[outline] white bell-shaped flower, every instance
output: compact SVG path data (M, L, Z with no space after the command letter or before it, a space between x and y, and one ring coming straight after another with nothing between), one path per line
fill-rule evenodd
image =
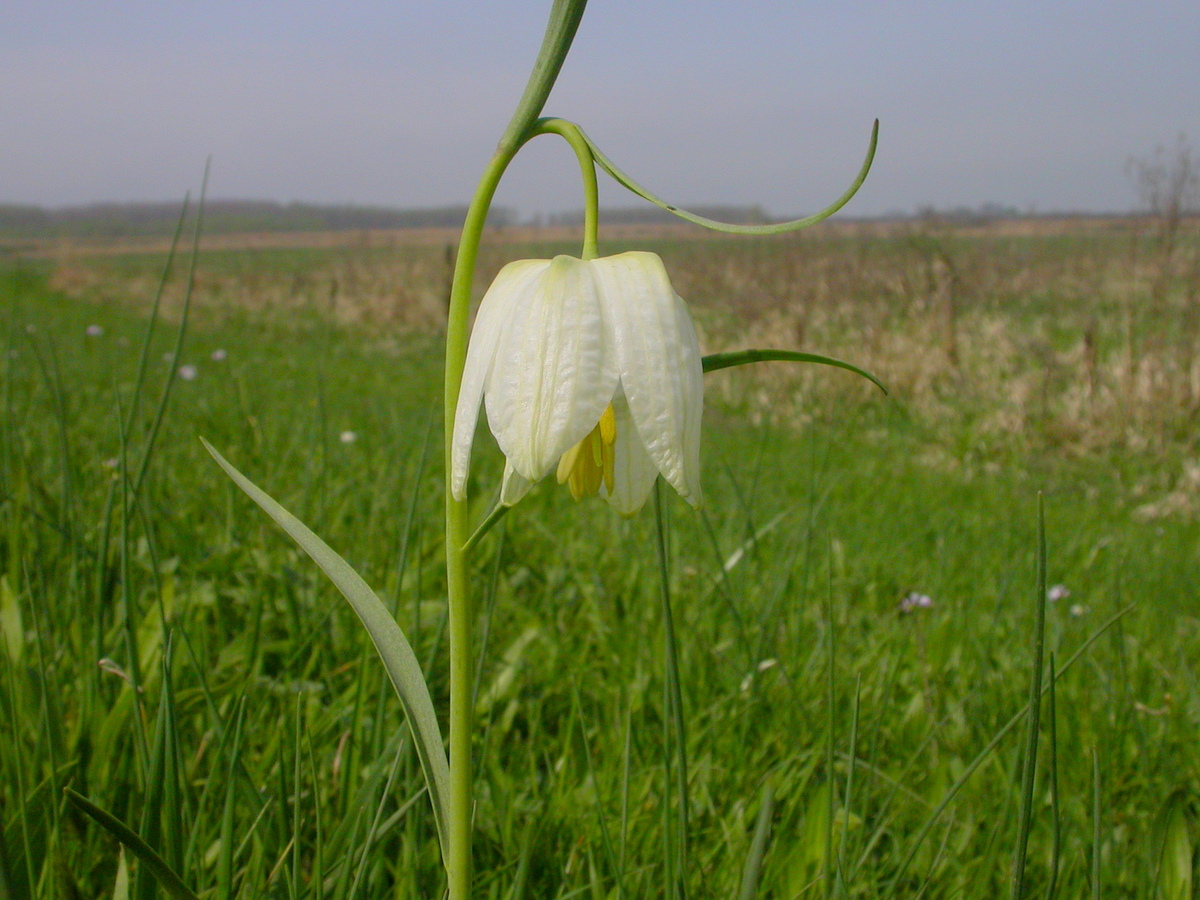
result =
M659 473L693 507L700 504L699 443L702 408L702 366L696 334L688 308L673 290L660 257L650 252L630 252L589 261L567 256L512 262L502 269L482 300L471 335L456 412L451 459L453 496L463 499L480 405L485 404L488 424L507 460L500 501L509 506L521 498L531 486L554 470L576 498L601 493L620 513L629 514L642 507Z

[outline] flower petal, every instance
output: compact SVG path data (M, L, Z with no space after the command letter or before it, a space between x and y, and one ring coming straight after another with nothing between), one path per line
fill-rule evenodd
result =
M613 471L613 486L611 492L603 487L600 492L617 511L624 515L630 515L639 510L646 502L658 473L656 466L647 454L631 415L627 401L623 394L619 392L612 403L616 425L615 456Z
M512 468L511 464L506 461L500 495L500 504L504 506L513 506L523 498L533 486L533 482L526 479Z
M514 305L519 304L529 291L529 287L550 264L549 260L523 260L510 263L501 269L481 301L471 333L456 410L451 456L452 471L451 475L452 495L459 500L463 499L479 411L486 383L491 372L504 322L511 316Z
M592 261L605 315L613 340L621 384L634 424L650 461L681 496L697 507L701 500L699 456L699 441L703 402L702 365L696 333L688 309L671 286L661 259L654 253L634 251Z
M560 456L591 432L613 395L619 380L590 263L560 255L514 300L501 327L493 364L483 389L489 427L514 470L530 481L538 481L556 466Z

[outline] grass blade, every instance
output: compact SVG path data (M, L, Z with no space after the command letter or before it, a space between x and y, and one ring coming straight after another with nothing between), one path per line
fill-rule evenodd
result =
M739 895L740 900L752 900L757 893L761 875L762 864L770 834L775 797L773 780L769 775L764 783L752 843L745 862Z
M430 797L443 854L446 859L446 805L449 794L449 768L435 711L419 662L399 626L378 597L353 568L301 522L232 466L208 442L201 439L204 446L235 483L292 537L328 576L351 605L368 631L399 697L409 724Z
M1031 828L1039 733L1045 634L1045 614L1047 598L1045 517L1043 497L1040 493L1038 497L1037 556L1037 572L1036 576L1037 596L1032 673L1028 706L1027 734L1022 777L1018 834L1014 857L1010 894L1011 900L1019 900L1023 892L1029 835Z
M883 894L890 897L895 894L897 884L908 868L926 837L956 795L997 746L1020 722L1029 711L1027 704L1013 715L1009 720L993 737L980 753L967 765L962 774L946 792L942 799L924 823L911 843L908 851ZM1127 606L1112 616L1081 644L1079 648L1070 656L1056 677L1061 678L1101 635L1132 610L1133 606Z
M1093 797L1092 811L1093 819L1091 885L1091 900L1101 900L1101 782L1099 758L1098 751L1093 747L1092 755Z
M1049 772L1052 822L1052 835L1050 880L1046 892L1046 900L1053 900L1056 892L1061 862L1062 836L1062 826L1059 801L1057 751L1056 665L1055 656L1052 652L1049 659L1048 708L1049 730Z
M677 643L670 600L669 565L666 526L664 518L660 480L655 481L655 515L657 539L657 550L665 640L667 705L664 718L673 726L678 762L677 770L679 801L679 832L677 836L677 889L681 897L686 898L685 876L689 869L688 864L687 837L689 817L688 785L689 781L685 723L680 685ZM665 751L669 755L669 741Z
M156 852L125 824L70 788L65 788L65 793L68 800L77 808L106 830L140 860L147 870L151 872L169 895L177 900L198 900L198 898Z

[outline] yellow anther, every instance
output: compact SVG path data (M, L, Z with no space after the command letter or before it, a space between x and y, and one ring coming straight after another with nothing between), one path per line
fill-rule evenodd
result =
M614 483L614 474L616 427L614 409L609 404L597 424L587 436L562 456L556 472L558 482L567 484L574 499L578 500L598 493L601 483L611 495Z

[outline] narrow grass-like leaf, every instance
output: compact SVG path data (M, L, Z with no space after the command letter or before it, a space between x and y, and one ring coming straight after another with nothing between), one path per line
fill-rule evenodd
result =
M32 885L36 884L29 812L28 795L25 788L24 765L24 754L15 752L12 767L16 772L16 796L19 813L22 847L25 864L27 884ZM8 720L14 724L12 747L17 748L15 723L20 721L15 691L15 679L12 675L9 665L5 665L5 680L7 684L7 695L9 710ZM3 661L7 663L6 656Z
M536 839L541 827L541 812L540 807L536 814L530 816L526 824L524 834L522 838L521 849L516 872L508 895L507 900L523 900L526 896L526 889L531 861ZM618 881L618 898L620 895L621 885Z
M395 687L414 736L414 742L430 796L439 837L446 859L446 804L449 793L449 769L435 710L419 663L410 645L395 620L364 580L343 559L301 522L232 466L208 442L201 439L206 449L237 485L289 534L327 575L351 605L366 628Z
M758 891L762 867L770 835L775 796L773 779L769 774L763 785L753 838L744 865L738 900L753 900Z
M877 146L879 122L875 120L866 157L858 174L848 189L832 204L819 212L803 218L785 222L761 225L738 225L716 221L679 208L664 201L636 182L616 166L581 129L578 129L591 150L596 162L619 183L635 194L664 210L682 219L718 232L754 235L768 235L786 233L818 223L840 210L855 194L865 179L871 167Z
M375 842L383 812L400 766L403 744L396 748L386 781L380 794L375 813L367 832L366 838L360 843L361 853L359 863L350 891L351 898L360 896L358 888L366 871L367 866L371 859L371 851Z
M911 842L909 849L884 892L884 896L896 895L896 886L907 870L923 842L953 799L974 773L1000 743L1021 721L1029 711L1028 703L1011 717L1007 723L998 731L984 748L965 768L959 777L946 792L942 799L927 818ZM1058 674L1060 679L1101 635L1132 610L1134 606L1127 606L1111 617L1083 642L1079 648L1070 656Z
M17 596L10 586L8 574L0 574L0 642L12 663L16 665L20 663L24 647L25 635L20 606Z
M846 854L846 844L853 798L855 767L857 749L861 694L861 674L856 679L847 767L846 784L844 802L844 823L839 837L838 858L838 875L844 884L846 878L845 860Z
M65 788L65 793L68 800L77 808L106 830L139 859L142 864L153 874L165 891L176 900L198 900L197 896L151 847L121 821L70 788Z
M241 733L244 719L245 705L244 696L239 703L229 751L229 763L226 774L226 791L220 826L220 850L217 862L217 884L216 895L219 900L233 900L233 867L235 854L233 840L233 826L236 791L236 774L241 748Z
M129 900L129 875L124 846L122 846L119 852L117 873L112 896L112 900Z
M702 358L702 369L705 374L727 368L762 362L794 362L818 364L844 369L873 382L885 395L889 392L879 379L861 368L837 359L821 355L797 351L769 349L749 349L740 351L732 351L707 355Z
M1194 868L1194 845L1188 820L1188 793L1181 789L1175 791L1166 801L1160 814L1156 837L1157 877L1155 881L1162 900L1193 900Z
M661 480L656 480L654 490L655 502L656 542L665 640L667 709L664 710L664 718L672 723L678 759L677 771L679 800L679 832L677 836L677 889L680 896L686 898L685 878L688 872L687 834L689 820L688 779L688 765L686 741L686 726L683 709L679 672L677 644L670 599L669 551L662 499ZM669 745L663 749L669 754Z
M576 716L580 723L580 741L583 747L588 778L595 787L596 794L595 811L603 848L610 867L618 868L618 861L614 852L606 821L601 807L599 791L600 777L594 765L587 729L587 724L579 694L578 685L575 679L571 679L572 699Z
M311 875L311 882L315 900L322 900L324 893L324 837L322 827L321 804L321 792L315 788L318 783L315 756L312 745L311 733L305 723L304 736L308 757L310 782L314 785L313 794L313 808L315 840L315 849Z
M289 886L293 900L299 900L301 882L300 878L301 804L302 791L301 762L302 757L301 742L301 733L303 713L302 701L303 693L297 691L295 707L295 720L293 732L292 763L292 787L294 799L293 803L291 827L291 869ZM286 793L280 796L281 810L286 810ZM314 796L317 792L317 786L314 782ZM281 775L285 768L280 764Z
M151 307L142 343L132 396L129 405L129 414L123 428L123 442L128 443L132 436L132 432L140 407L140 403L146 380L150 352L156 327L160 317L161 302L174 265L175 258L190 204L190 192L184 198Z
M1092 900L1100 900L1101 894L1101 773L1098 750L1093 747L1092 754L1092 817L1093 831L1092 836L1091 881L1091 894Z
M833 609L833 571L831 550L825 606L827 633L826 701L827 705L826 765L827 803L824 826L823 879L825 900L832 900L834 886L834 856L833 839L836 799L834 764L836 727L836 628Z
M164 696L160 699L147 780L147 789L143 808L140 835L148 846L161 845L161 828L163 817L163 796L166 777L164 771L167 752L167 708L165 689ZM144 867L140 867L134 877L133 896L136 900L153 900L156 891L151 871Z
M1036 615L1033 642L1033 658L1028 709L1026 744L1024 758L1018 829L1010 887L1010 898L1020 900L1024 888L1028 843L1032 822L1032 812L1038 750L1045 633L1045 612L1047 600L1047 570L1044 504L1043 497L1039 492L1038 499L1036 597Z
M199 203L192 238L191 256L174 348L171 352L171 368L166 378L144 447L130 494L130 504L139 496L148 471L156 441L169 404L178 363L186 337L199 253L199 241L202 234L208 182L211 165L211 158L206 162L202 183ZM131 410L129 423L123 431L122 442L125 443L125 436L132 427L133 415Z
M617 886L617 900L623 900L628 841L629 805L632 741L632 705L627 703L625 734L622 757L621 829L620 838L619 876Z
M1045 895L1048 900L1053 900L1056 892L1061 863L1062 827L1059 802L1057 754L1057 744L1056 673L1055 656L1052 652L1049 657L1048 708L1049 742L1049 772L1052 824L1052 837L1050 871L1050 879Z

